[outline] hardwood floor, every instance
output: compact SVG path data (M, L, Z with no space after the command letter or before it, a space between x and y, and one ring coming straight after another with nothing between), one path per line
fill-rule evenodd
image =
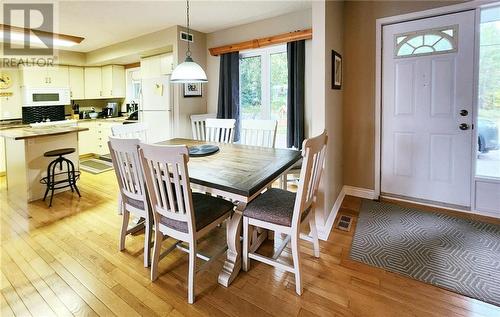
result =
M160 278L152 284L149 279L149 270L143 267L142 258L143 234L127 238L125 252L118 252L120 217L116 213L116 182L112 171L97 175L84 173L79 184L83 197L79 199L70 193L56 194L51 210L41 201L30 204L15 202L7 197L5 177L0 177L1 292L0 296L1 316L71 316L117 315L122 316L203 316L207 315L222 316L450 316L500 316L500 308L401 276L348 260L354 225L350 233L334 229L328 241L321 241L321 259L314 259L310 243L302 242L304 291L301 297L295 294L294 277L290 274L252 260L250 272L242 272L228 289L217 284L217 276L222 264L222 258L197 276L196 301L194 305L187 304L187 254L176 250L160 262ZM225 240L224 227L199 245L200 249L209 251L214 244ZM359 209L360 199L348 197L344 201L341 212L356 216ZM263 253L272 252L273 242L268 240L262 248Z

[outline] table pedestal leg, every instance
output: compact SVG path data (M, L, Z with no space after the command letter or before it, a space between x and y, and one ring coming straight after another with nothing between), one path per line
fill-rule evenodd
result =
M240 239L241 235L242 213L246 206L246 203L239 203L235 211L227 223L227 243L228 245L227 256L222 269L218 277L219 284L228 287L238 274L241 269L241 263L242 259L241 254L241 249L242 245Z

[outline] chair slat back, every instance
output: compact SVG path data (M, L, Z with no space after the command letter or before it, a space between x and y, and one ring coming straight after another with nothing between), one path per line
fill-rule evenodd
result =
M234 131L236 120L234 119L212 119L208 118L210 119L206 119L206 136L205 140L212 142L229 143L233 143L234 135Z
M214 113L212 114L203 114L191 115L191 120L193 139L196 140L206 140L206 119L212 118L216 118L216 114Z
M243 144L248 145L265 147L274 148L275 144L277 124L277 120L242 120L241 124L240 141Z
M128 202L126 198L143 201L145 204L145 208L147 208L143 174L138 151L140 140L138 139L127 139L112 137L110 137L108 144L115 172L118 182L120 190L124 202Z
M309 208L315 203L317 190L319 186L321 175L323 170L328 138L326 131L324 131L321 135L304 140L302 152L303 161L300 175L300 179L294 208L294 212L292 221L292 225L296 226L300 225L301 214Z
M187 146L183 145L177 146L172 146L152 145L141 143L139 151L146 181L147 190L150 198L155 220L155 225L160 223L160 216L178 221L187 222L188 228L188 232L194 233L194 217L192 199L187 164L189 159Z
M112 135L119 138L135 138L139 139L143 142L146 142L146 135L148 128L147 124L140 122L136 123L118 125L111 127Z

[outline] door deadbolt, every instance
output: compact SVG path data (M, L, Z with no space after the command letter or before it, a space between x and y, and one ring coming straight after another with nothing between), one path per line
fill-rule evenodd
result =
M464 109L463 108L460 112L460 115L463 116L467 116L468 115L468 111Z
M460 129L463 130L468 130L470 126L469 125L465 123L461 123L459 126Z

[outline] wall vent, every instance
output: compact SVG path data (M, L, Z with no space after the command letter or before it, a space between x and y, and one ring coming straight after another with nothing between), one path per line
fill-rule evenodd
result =
M188 42L188 41L190 42L194 42L194 38L192 33L189 33L182 31L180 33L180 40Z

